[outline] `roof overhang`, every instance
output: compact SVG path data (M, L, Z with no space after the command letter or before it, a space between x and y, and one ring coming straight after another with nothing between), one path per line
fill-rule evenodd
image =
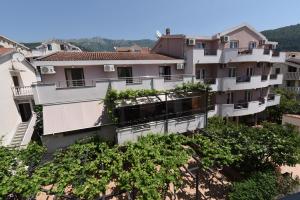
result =
M129 65L148 64L178 64L186 62L182 59L173 59L171 60L92 60L72 61L34 61L33 64L35 66L46 66L50 65L57 66L71 66L98 65L112 64L115 65Z

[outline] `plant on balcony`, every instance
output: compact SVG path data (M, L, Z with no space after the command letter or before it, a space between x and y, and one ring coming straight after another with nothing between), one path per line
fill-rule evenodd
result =
M197 83L193 83L190 82L186 83L181 84L183 85L178 85L178 86L171 90L170 91L174 92L178 92L182 93L182 92L186 93L191 92L196 92L208 90L209 91L211 90L210 86L207 85L199 82Z

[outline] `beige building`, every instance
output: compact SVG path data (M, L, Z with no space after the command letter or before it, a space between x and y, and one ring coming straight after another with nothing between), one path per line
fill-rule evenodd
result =
M292 114L284 114L282 117L282 124L289 124L293 125L298 129L296 130L300 131L300 115Z
M35 121L35 115L33 111L33 97L31 88L31 84L36 81L36 77L35 70L31 64L26 60L23 54L19 53L17 49L11 48L0 48L0 82L1 80L0 89L1 93L0 98L0 108L1 112L0 119L0 137L1 145L8 146L20 146L27 145L31 138Z

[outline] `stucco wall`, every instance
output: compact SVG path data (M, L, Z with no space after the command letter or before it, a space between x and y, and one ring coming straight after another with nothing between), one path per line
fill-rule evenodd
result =
M17 75L19 78L21 86L30 86L32 82L36 82L35 74L34 70L25 62L21 63L14 63L14 67L20 70L20 72L14 72L12 73L8 70L12 67L11 56L7 54L7 56L0 58L0 82L1 80L0 89L1 93L0 98L0 109L2 114L0 116L0 140L3 136L3 144L5 145L9 143L13 136L19 123L21 122L21 118L18 111L17 105L14 100L12 90L13 85L13 81L11 75Z

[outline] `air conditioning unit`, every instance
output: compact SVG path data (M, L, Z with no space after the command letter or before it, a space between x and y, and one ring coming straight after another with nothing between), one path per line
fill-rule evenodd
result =
M194 46L196 44L196 40L192 38L188 38L190 39L187 39L187 44L190 46Z
M41 74L55 74L56 73L54 69L54 66L41 66L40 68Z
M260 40L259 43L260 46L265 45L266 41L267 40Z
M115 70L114 65L106 64L108 65L104 65L104 71L107 72L114 72Z
M221 42L224 43L228 43L230 41L230 37L226 35L225 36L221 36Z
M177 66L177 70L181 70L184 69L184 64L182 63L178 63Z

